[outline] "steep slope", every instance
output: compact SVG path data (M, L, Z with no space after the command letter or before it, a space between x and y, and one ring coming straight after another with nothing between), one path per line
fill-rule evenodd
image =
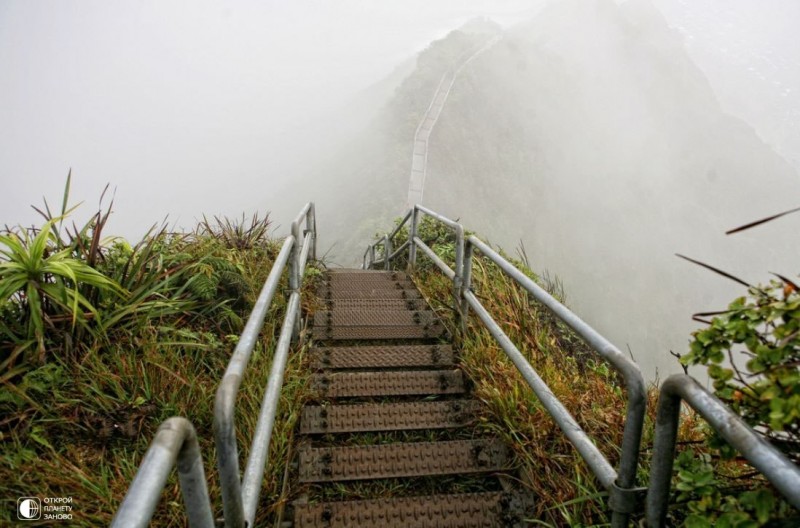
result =
M649 0L632 0L619 6L612 0L569 0L552 3L527 24L505 31L500 41L469 64L460 74L430 140L424 204L465 221L508 249L524 243L534 269L552 271L564 280L570 300L579 313L622 346L628 343L648 374L678 368L668 350L682 351L696 311L719 308L733 295L727 284L673 257L678 252L704 259L754 281L764 279L767 269L792 274L795 266L781 241L792 236L789 221L763 232L724 239L723 231L754 218L794 206L800 193L800 182L792 168L756 135L751 127L723 112L705 77L687 55L680 33L671 30ZM409 172L414 132L446 67L482 35L456 31L419 54L416 68L397 89L392 99L347 150L325 161L308 181L326 180L316 191L320 211L337 220L323 227L323 239L337 241L336 255L346 255L402 211Z

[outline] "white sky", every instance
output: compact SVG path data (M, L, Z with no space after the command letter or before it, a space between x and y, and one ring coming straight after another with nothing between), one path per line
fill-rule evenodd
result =
M236 215L246 209L269 207L271 183L289 176L272 162L279 157L281 130L335 106L392 71L398 63L470 18L484 14L503 24L518 20L530 12L531 0L415 0L380 2L341 0L207 2L189 1L0 1L0 225L38 222L28 205L40 205L43 194L53 204L59 202L68 168L73 168L73 199L87 201L75 220L87 219L106 182L118 190L111 230L134 238L167 214L181 225L190 225L203 213Z

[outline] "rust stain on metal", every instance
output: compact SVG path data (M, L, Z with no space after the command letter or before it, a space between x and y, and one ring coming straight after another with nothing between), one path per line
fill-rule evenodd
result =
M339 347L324 347L312 348L310 352L310 365L314 370L329 369L383 368L402 367L446 367L454 364L454 357L452 345L428 345L369 346Z
M317 482L358 480L492 472L504 469L508 463L508 450L502 442L494 439L466 440L338 447L328 448L303 447L299 455L300 461L299 478L301 482Z
M318 374L312 378L312 388L319 392L323 397L349 397L449 394L463 393L465 389L463 376L460 370L434 371L365 372L338 372Z
M473 400L452 400L448 401L398 403L315 406L307 406L303 409L300 428L301 434L311 434L403 430L436 429L460 427L472 422L480 406L480 402Z

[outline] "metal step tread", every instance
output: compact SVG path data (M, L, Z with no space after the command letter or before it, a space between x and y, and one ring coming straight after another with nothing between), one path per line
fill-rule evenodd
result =
M312 434L358 432L404 430L439 429L461 427L473 421L480 408L480 403L476 400L452 400L444 401L397 403L314 406L305 406L302 412L300 428L301 434Z
M368 368L417 367L437 367L450 366L454 364L454 357L452 345L429 345L368 346L358 347L315 347L310 350L310 365L312 369L345 369Z
M406 497L386 499L362 500L294 505L294 526L299 528L324 526L330 528L361 527L406 528L484 528L524 526L524 511L511 495L500 492L474 493Z
M315 448L306 446L300 449L299 482L322 482L444 475L491 472L505 469L509 461L509 453L507 447L497 439L478 439L432 442L398 443L379 445Z
M433 371L360 372L336 372L317 374L312 377L312 390L318 391L321 396L334 398L343 397L420 395L447 394L457 394L465 392L464 376L460 370L437 370Z
M405 280L401 281L380 279L382 280L358 280L330 282L323 282L319 288L343 291L347 290L356 291L389 291L406 289L410 290L417 289L413 282Z
M386 270L368 269L370 270L347 268L330 268L326 270L326 273L330 275L335 274L346 274L359 275L387 275L398 274L405 275L405 273L393 270Z
M346 282L379 282L402 281L410 281L409 277L404 272L400 272L388 271L390 272L374 273L330 273L322 276L322 280L334 284L338 284Z
M379 310L357 309L342 309L344 310L318 311L314 314L314 327L332 326L337 327L362 326L416 326L440 322L438 317L432 310Z
M429 308L427 304L424 300L419 298L413 299L387 299L372 298L368 299L329 299L323 301L328 310L397 310L424 310Z
M323 300L334 299L417 299L421 298L421 294L415 288L389 289L351 290L331 288L323 286L317 289L317 296Z
M314 326L312 330L312 336L314 340L357 340L361 339L368 340L413 339L435 339L446 335L446 330L440 322L430 324L406 326Z

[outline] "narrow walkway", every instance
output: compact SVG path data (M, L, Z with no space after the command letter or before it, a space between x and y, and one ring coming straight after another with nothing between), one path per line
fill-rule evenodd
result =
M464 60L459 63L456 69L447 71L442 77L430 104L415 133L412 161L406 208L422 203L427 171L427 161L429 140L433 129L443 109L454 83L462 69L476 57L500 40L500 36L495 36L490 39L475 52L463 58Z
M457 355L441 322L404 273L354 270L329 271L317 295L325 309L314 314L313 339L319 345L311 349L311 366L317 371L312 380L318 400L304 408L301 419L299 454L299 495L293 503L294 527L493 527L524 526L522 504L507 481L511 452L496 438L476 435L474 425L481 403L468 397L468 381L458 366Z

